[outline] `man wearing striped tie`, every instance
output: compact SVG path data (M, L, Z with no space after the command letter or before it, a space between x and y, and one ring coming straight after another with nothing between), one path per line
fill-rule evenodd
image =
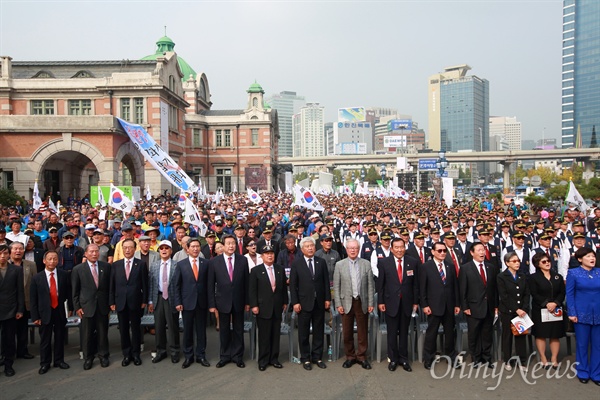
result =
M458 279L452 264L446 261L447 247L442 243L434 243L432 251L433 258L422 265L419 273L420 293L420 305L428 320L428 325L425 337L423 356L424 368L430 369L434 360L437 335L440 324L444 327L444 352L452 361L452 365L457 366L455 363L456 355L454 333L455 317L460 311L459 302Z

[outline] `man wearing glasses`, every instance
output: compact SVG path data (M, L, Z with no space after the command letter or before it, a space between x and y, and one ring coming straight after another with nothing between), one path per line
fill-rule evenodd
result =
M83 249L74 245L75 237L74 233L68 230L62 235L63 240L63 244L59 247L58 251L59 259L58 268L66 271L70 273L76 265L82 263L84 257L84 253Z
M444 329L444 351L454 366L456 357L454 334L455 321L454 316L460 312L459 302L458 279L454 270L454 266L446 261L447 249L443 243L434 243L432 251L433 258L424 263L421 267L419 275L420 291L420 305L428 320L428 325L425 337L423 356L424 368L430 369L434 360L437 336L440 323Z

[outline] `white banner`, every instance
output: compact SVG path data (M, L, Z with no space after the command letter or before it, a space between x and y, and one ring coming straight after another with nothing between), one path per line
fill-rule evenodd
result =
M123 211L125 213L129 213L135 205L124 193L124 192L115 186L111 182L111 188L109 202L109 206L116 209Z
M453 178L445 177L442 178L442 182L443 188L442 195L444 200L449 209L452 207L453 197Z
M33 206L34 210L39 210L40 206L41 208L42 201L40 197L39 192L38 183L36 179L34 186L33 193Z

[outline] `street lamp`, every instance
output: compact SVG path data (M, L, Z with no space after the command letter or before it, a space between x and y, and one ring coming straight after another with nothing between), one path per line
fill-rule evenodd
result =
M384 164L382 164L381 167L380 172L382 180L385 186L385 182L387 173L386 168Z
M360 174L361 178L362 179L360 180L364 182L366 175L366 170L364 166L361 169Z
M445 156L446 153L444 149L443 149L439 151L439 157L437 161L436 162L436 168L438 169L440 177L442 177L444 173L446 168L448 167L448 162Z

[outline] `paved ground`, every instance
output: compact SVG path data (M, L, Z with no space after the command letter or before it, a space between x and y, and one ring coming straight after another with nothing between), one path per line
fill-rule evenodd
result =
M349 369L342 369L342 360L329 363L326 370L304 371L301 366L287 362L287 341L282 340L282 355L283 369L260 372L255 361L247 359L245 370L230 364L221 369L216 369L218 349L218 336L213 327L209 328L207 356L212 365L209 369L196 364L185 370L178 364L173 364L167 359L152 365L150 351L153 347L154 337L147 334L142 366L122 367L117 328L112 326L109 334L111 353L111 366L101 369L97 360L90 371L84 371L78 355L76 330L70 332L70 344L66 352L66 360L72 367L68 370L51 369L46 375L39 376L38 337L36 345L30 345L30 351L37 356L32 360L17 360L14 366L17 373L12 379L0 374L0 400L25 399L154 399L201 398L288 399L311 398L328 399L383 398L452 399L538 398L567 400L599 398L600 388L591 382L584 386L577 379L546 377L545 372L536 371L537 380L532 377L532 367L525 380L519 373L509 378L504 370L500 376L487 369L473 370L469 367L454 372L454 376L449 375L446 363L442 362L433 370L438 380L418 362L413 363L413 373L404 372L401 368L394 372L388 371L386 362L373 362L373 370L367 371L356 365ZM568 364L572 364L574 356L563 356L560 374L564 374Z

